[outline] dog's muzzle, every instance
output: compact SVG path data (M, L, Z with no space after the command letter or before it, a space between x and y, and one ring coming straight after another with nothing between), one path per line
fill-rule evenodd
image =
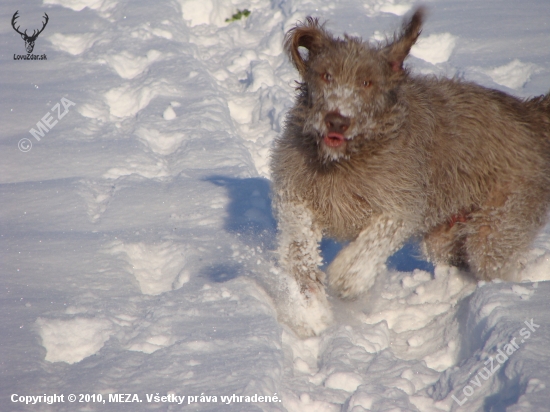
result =
M327 127L328 133L324 137L324 143L329 147L339 147L345 142L345 138L344 134L349 128L351 124L351 119L347 117L343 116L337 112L330 112L325 115L324 120L325 126Z

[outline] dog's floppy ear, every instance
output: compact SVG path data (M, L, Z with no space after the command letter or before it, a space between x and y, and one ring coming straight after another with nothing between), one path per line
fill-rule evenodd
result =
M321 48L324 39L327 35L317 18L307 17L306 22L296 24L298 25L287 32L284 46L286 51L294 65L302 77L303 77L307 68L307 63ZM308 50L307 60L301 55L298 49L299 47L303 47Z
M403 62L408 55L412 46L414 45L421 32L423 22L426 12L424 8L421 7L417 9L409 20L405 20L400 33L396 35L394 41L383 49L392 72L403 73Z

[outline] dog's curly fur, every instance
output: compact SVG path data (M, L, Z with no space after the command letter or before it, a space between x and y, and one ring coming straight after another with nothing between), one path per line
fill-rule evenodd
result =
M386 258L412 236L422 236L424 253L434 262L453 264L467 269L479 279L513 279L518 270L518 260L545 221L550 200L550 94L524 101L501 92L460 80L411 75L402 63L420 34L424 11L419 8L404 24L401 32L386 44L372 45L354 37L334 38L317 19L309 18L288 32L284 47L302 79L295 105L289 112L284 133L276 140L271 159L274 207L279 223L279 242L280 266L296 279L305 297L326 302L318 243L325 236L352 242L338 254L328 269L329 283L343 297L354 297L371 287L377 273L383 270Z

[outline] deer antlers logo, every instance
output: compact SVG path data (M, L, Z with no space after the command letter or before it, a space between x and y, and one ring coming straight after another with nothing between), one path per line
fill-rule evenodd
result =
M13 16L11 21L13 29L18 33L19 33L25 42L26 49L29 54L33 52L35 42L40 33L44 30L49 20L48 14L44 13L45 20L41 29L37 31L33 29L33 33L31 36L27 35L27 30L24 32L19 31L20 26L16 27L16 20L19 16L18 15L18 11L16 11Z

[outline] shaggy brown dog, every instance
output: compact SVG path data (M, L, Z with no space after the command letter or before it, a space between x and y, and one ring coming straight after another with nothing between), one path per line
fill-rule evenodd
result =
M355 297L372 286L375 275L385 270L385 260L411 236L423 236L423 249L429 259L467 268L479 279L513 279L518 271L518 260L545 221L550 199L550 94L524 101L501 92L460 80L411 75L402 63L421 32L423 10L419 9L404 24L400 33L388 44L375 46L353 37L335 38L315 19L309 18L288 32L285 45L287 53L302 78L295 106L289 112L284 133L275 143L271 160L274 208L279 224L279 263L282 269L295 278L307 302L316 301L327 308L318 242L324 236L352 242L338 254L328 269L329 283L343 298Z

